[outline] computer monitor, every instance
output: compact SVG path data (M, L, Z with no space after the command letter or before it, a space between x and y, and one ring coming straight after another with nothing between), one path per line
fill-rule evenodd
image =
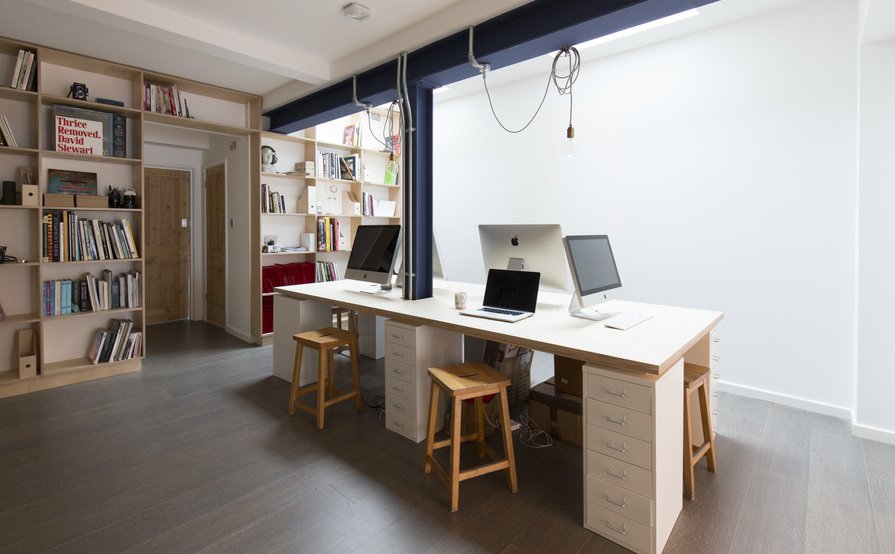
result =
M346 279L359 280L381 285L373 288L362 289L362 292L386 292L391 290L391 279L400 241L401 225L361 225L357 228L345 275Z
M432 275L434 279L447 280L443 268L438 245L437 237L433 234L432 241ZM398 264L397 277L395 285L398 287L403 287L404 277L404 264L403 245L399 245L399 256L400 261Z
M611 246L607 235L571 235L563 238L563 242L575 290L569 310L572 315L594 320L602 320L613 314L601 313L594 307L605 301L621 296L621 283Z
M540 285L542 289L570 291L567 267L562 248L562 230L559 224L526 224L492 225L478 225L485 268L486 272L490 269L503 269L536 271L541 274Z

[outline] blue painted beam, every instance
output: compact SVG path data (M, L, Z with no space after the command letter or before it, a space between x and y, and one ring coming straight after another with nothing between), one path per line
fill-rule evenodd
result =
M537 0L475 26L475 53L478 60L490 63L493 69L498 69L576 44L713 2L718 0ZM266 112L271 130L283 133L293 132L360 111L352 102L352 79L347 79L285 105ZM437 87L474 76L478 72L467 64L468 32L462 31L432 43L408 54L408 83L422 82L428 87ZM387 103L396 97L395 85L397 62L393 60L358 75L358 99L377 105Z
M404 285L404 299L413 300L431 297L433 286L433 261L432 257L433 223L433 147L432 142L433 120L433 100L432 87L417 83L409 85L409 92L407 100L411 105L413 122L413 126L404 137L411 136L411 141L405 140L405 145L411 145L404 150L412 155L403 155L404 195L404 207L403 230L405 271L410 271L411 287ZM405 273L405 284L408 278ZM409 181L412 186L406 186Z

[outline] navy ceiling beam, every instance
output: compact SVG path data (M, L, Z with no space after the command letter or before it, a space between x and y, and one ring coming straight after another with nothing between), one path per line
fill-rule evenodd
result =
M709 0L536 0L475 26L474 51L479 61L489 63L494 70L576 44L716 1ZM270 129L277 132L290 133L360 111L352 102L352 79L347 79L265 113L270 119ZM464 30L408 53L407 79L409 83L424 83L430 87L437 87L474 76L478 72L467 64L468 32ZM397 62L393 60L359 74L357 80L358 98L375 106L395 100Z

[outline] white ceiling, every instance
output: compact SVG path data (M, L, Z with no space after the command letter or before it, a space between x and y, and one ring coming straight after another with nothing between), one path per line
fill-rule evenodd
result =
M372 18L360 23L344 18L340 8L350 0L267 0L258 3L239 0L0 0L0 35L262 95L266 109L288 102L314 89L395 58L402 50L411 50L528 2L523 0L361 0L372 10ZM606 56L790 5L804 0L723 0L701 8L701 16L584 51L584 59ZM889 33L895 22L895 0L860 0L866 17L865 33L878 37ZM545 63L537 60L493 73L493 79L507 81L537 73ZM462 93L463 83L450 95Z

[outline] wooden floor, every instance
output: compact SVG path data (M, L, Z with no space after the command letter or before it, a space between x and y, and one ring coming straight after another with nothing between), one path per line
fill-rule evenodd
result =
M211 326L186 322L149 327L150 356L141 372L0 401L0 552L358 552L620 552L624 550L583 529L581 450L563 443L539 451L516 445L520 493L509 494L502 474L493 474L461 484L459 513L449 513L447 491L435 476L421 473L422 447L386 431L376 408L357 415L347 402L330 410L325 431L317 432L309 415L286 416L288 384L271 376L271 348L249 347ZM895 552L895 448L851 437L847 422L730 395L724 398L725 434L717 439L719 474L709 476L702 463L697 470L697 501L687 502L665 552ZM362 374L366 402L373 404L383 388L382 362L365 361Z

